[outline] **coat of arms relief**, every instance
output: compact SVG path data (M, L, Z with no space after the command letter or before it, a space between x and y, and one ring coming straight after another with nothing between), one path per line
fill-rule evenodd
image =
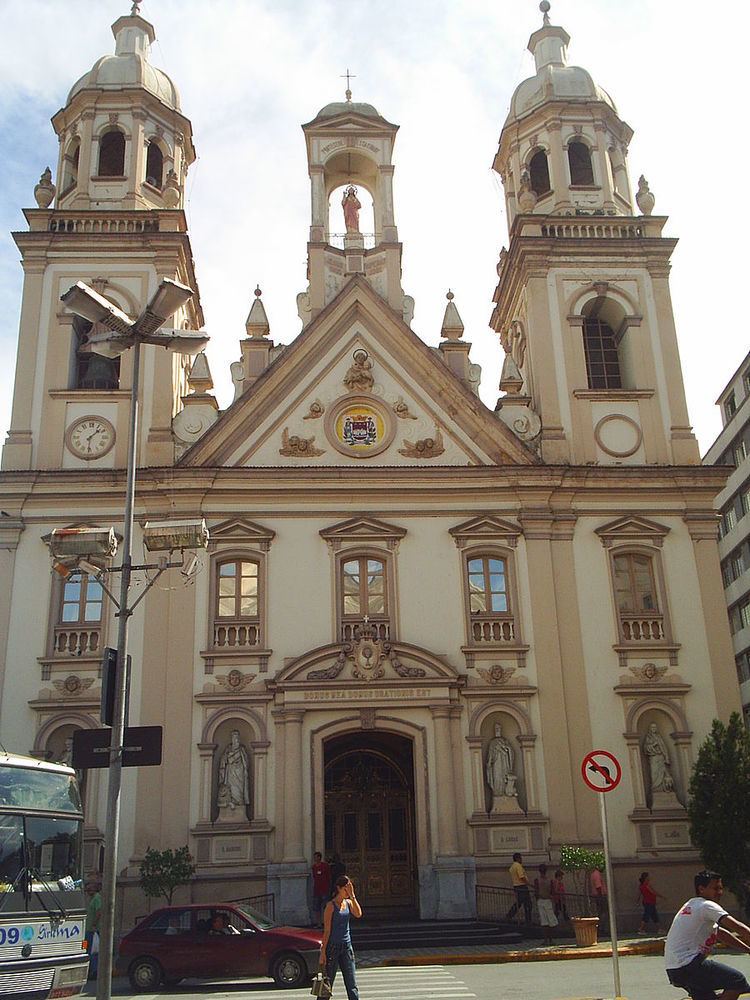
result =
M394 675L408 679L425 678L426 669L403 664L389 640L376 638L373 626L365 619L354 642L343 644L334 662L327 667L310 671L307 675L307 680L332 680L338 678L348 665L350 669L350 676L358 681L370 682Z

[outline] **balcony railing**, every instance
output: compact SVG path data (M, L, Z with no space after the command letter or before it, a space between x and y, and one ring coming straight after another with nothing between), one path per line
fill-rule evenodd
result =
M542 237L565 238L603 238L610 239L615 238L630 239L643 237L645 234L642 226L630 223L603 222L568 222L557 224L545 224L541 226L541 233Z
M659 614L620 614L620 624L622 637L625 642L639 643L662 642L666 641L663 615Z
M100 651L101 637L101 625L92 626L68 625L54 627L53 656L83 656L96 654Z
M214 622L213 635L213 649L246 649L259 646L261 642L261 634L260 623L245 620L218 619Z
M49 220L49 231L60 233L113 234L159 232L159 218L150 216L145 218L138 219L118 217L105 217L93 218L77 215L56 215Z
M366 625L361 620L348 622L349 621L342 622L340 632L342 642L354 642L361 638ZM369 634L373 639L382 641L390 639L390 624L388 619L369 619L367 627L369 630Z
M516 633L514 619L510 617L501 617L497 615L481 614L471 614L471 638L473 643L506 643L510 644L516 642Z

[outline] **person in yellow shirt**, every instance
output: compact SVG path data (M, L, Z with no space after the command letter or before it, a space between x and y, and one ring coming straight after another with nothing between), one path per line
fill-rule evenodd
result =
M513 854L513 862L509 868L513 888L516 900L506 916L507 921L513 921L519 910L523 907L524 913L524 920L526 924L531 924L532 901L526 873L522 861L522 855L518 852Z

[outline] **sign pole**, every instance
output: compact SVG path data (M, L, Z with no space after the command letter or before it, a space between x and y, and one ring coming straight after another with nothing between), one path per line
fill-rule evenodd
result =
M622 995L619 966L618 945L614 885L612 866L610 855L606 800L606 794L599 793L600 812L605 859L605 867L608 892L608 911L612 952L613 974L616 1000L623 1000Z

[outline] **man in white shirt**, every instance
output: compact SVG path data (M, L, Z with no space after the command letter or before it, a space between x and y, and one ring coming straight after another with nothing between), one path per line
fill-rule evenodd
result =
M723 990L718 995L718 1000L736 1000L741 994L750 993L750 984L740 971L708 958L714 945L717 941L750 953L750 927L731 917L719 903L724 890L721 876L714 872L703 870L694 877L696 895L684 904L674 918L665 942L665 961L668 978L672 985L685 989L694 1000L717 1000L717 990Z

